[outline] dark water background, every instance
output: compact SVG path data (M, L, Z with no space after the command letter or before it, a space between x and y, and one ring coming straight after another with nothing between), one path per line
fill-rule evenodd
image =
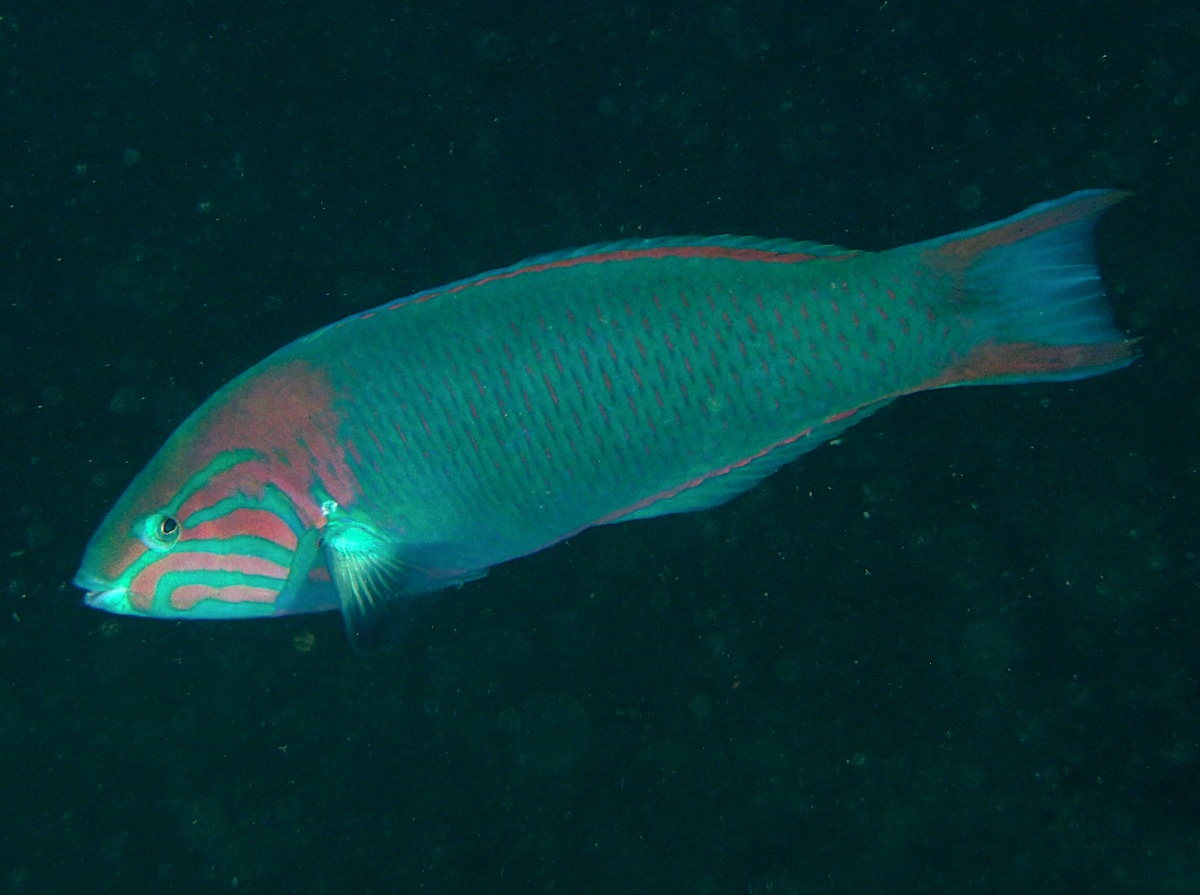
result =
M1199 314L1200 5L1193 2L905 3L691 2L18 3L0 11L0 892L842 893L1189 892L1200 891L1200 318ZM282 344L350 311L539 252L623 236L735 232L883 248L986 222L1078 187L1135 188L1101 228L1101 259L1121 325L1144 337L1145 358L1129 371L1076 384L931 393L902 401L718 511L597 530L445 596L402 651L365 660L351 652L334 615L264 623L169 623L110 617L84 608L68 581L100 516L185 414L222 382Z

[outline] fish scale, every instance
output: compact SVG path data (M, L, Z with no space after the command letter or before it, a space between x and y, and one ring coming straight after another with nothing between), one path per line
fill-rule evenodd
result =
M375 467L424 458L417 475L424 481L443 480L449 493L485 499L517 516L537 512L551 494L590 485L595 516L608 512L615 487L634 495L689 453L704 465L742 453L744 444L764 445L794 432L801 413L821 413L837 398L831 377L854 369L855 389L868 384L869 365L830 331L824 353L809 346L812 367L820 369L830 394L805 406L809 394L772 368L784 359L770 348L774 332L741 315L737 291L704 281L712 265L699 265L698 278L683 271L671 282L661 274L640 322L622 293L625 281L645 279L637 260L603 263L587 289L567 294L570 270L540 273L566 282L493 281L440 299L454 304L460 324L454 353L433 351L417 357L412 381L398 383L398 390L423 394L426 413L406 403L392 417L394 435L377 433ZM359 395L377 367L368 358L371 344L385 358L393 344L409 342L427 324L411 312L441 316L443 309L432 303L396 307L392 321L379 314L331 334L358 348L361 365L346 364L341 389ZM742 288L777 300L784 325L798 334L797 302L788 300L773 277L753 278L742 272ZM506 326L513 338L483 340L470 321L479 315L474 305L510 311ZM688 430L711 425L715 417L724 432L735 428L743 438L710 446L682 437ZM347 438L368 419L385 417L387 409L372 406L367 415L346 414ZM527 289L554 297L556 307L540 308L522 299ZM465 526L480 518L478 505L458 505L454 514ZM547 357L538 336L559 341L566 359ZM659 404L639 368L659 371ZM364 485L365 493L380 493L394 475L380 472L380 481ZM672 329L695 350L667 347ZM656 298L660 291L671 296L688 318ZM468 405L467 393L479 382L480 406ZM638 334L639 327L653 347L648 349ZM485 482L485 490L466 487L473 482ZM524 537L539 537L526 527Z
M1135 357L1133 343L1114 328L1093 256L1092 233L1098 214L1125 195L1115 191L1084 191L987 226L876 254L814 244L729 238L624 242L538 258L409 297L337 322L276 352L218 392L186 421L124 494L91 541L78 577L90 604L112 611L169 617L239 617L340 608L355 642L367 640L379 619L407 619L414 597L477 577L495 564L541 549L593 525L700 509L721 503L905 393L948 386L1078 378L1118 368Z

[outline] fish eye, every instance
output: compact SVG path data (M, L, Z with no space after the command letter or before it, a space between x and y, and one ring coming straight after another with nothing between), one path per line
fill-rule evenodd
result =
M169 550L178 540L181 529L179 523L174 517L164 514L154 514L147 518L143 523L141 540L152 549L162 551Z

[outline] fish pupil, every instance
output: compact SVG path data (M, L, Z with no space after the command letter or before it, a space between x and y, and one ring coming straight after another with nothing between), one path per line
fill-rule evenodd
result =
M168 538L175 534L178 529L178 523L174 518L167 516L162 518L159 528L161 536Z

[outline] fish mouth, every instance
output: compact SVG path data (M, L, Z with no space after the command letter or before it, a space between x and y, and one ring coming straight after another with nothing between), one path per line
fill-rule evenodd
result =
M98 578L80 569L73 580L73 584L85 591L84 602L91 607L111 612L121 612L129 610L122 608L128 606L128 594L126 588Z

